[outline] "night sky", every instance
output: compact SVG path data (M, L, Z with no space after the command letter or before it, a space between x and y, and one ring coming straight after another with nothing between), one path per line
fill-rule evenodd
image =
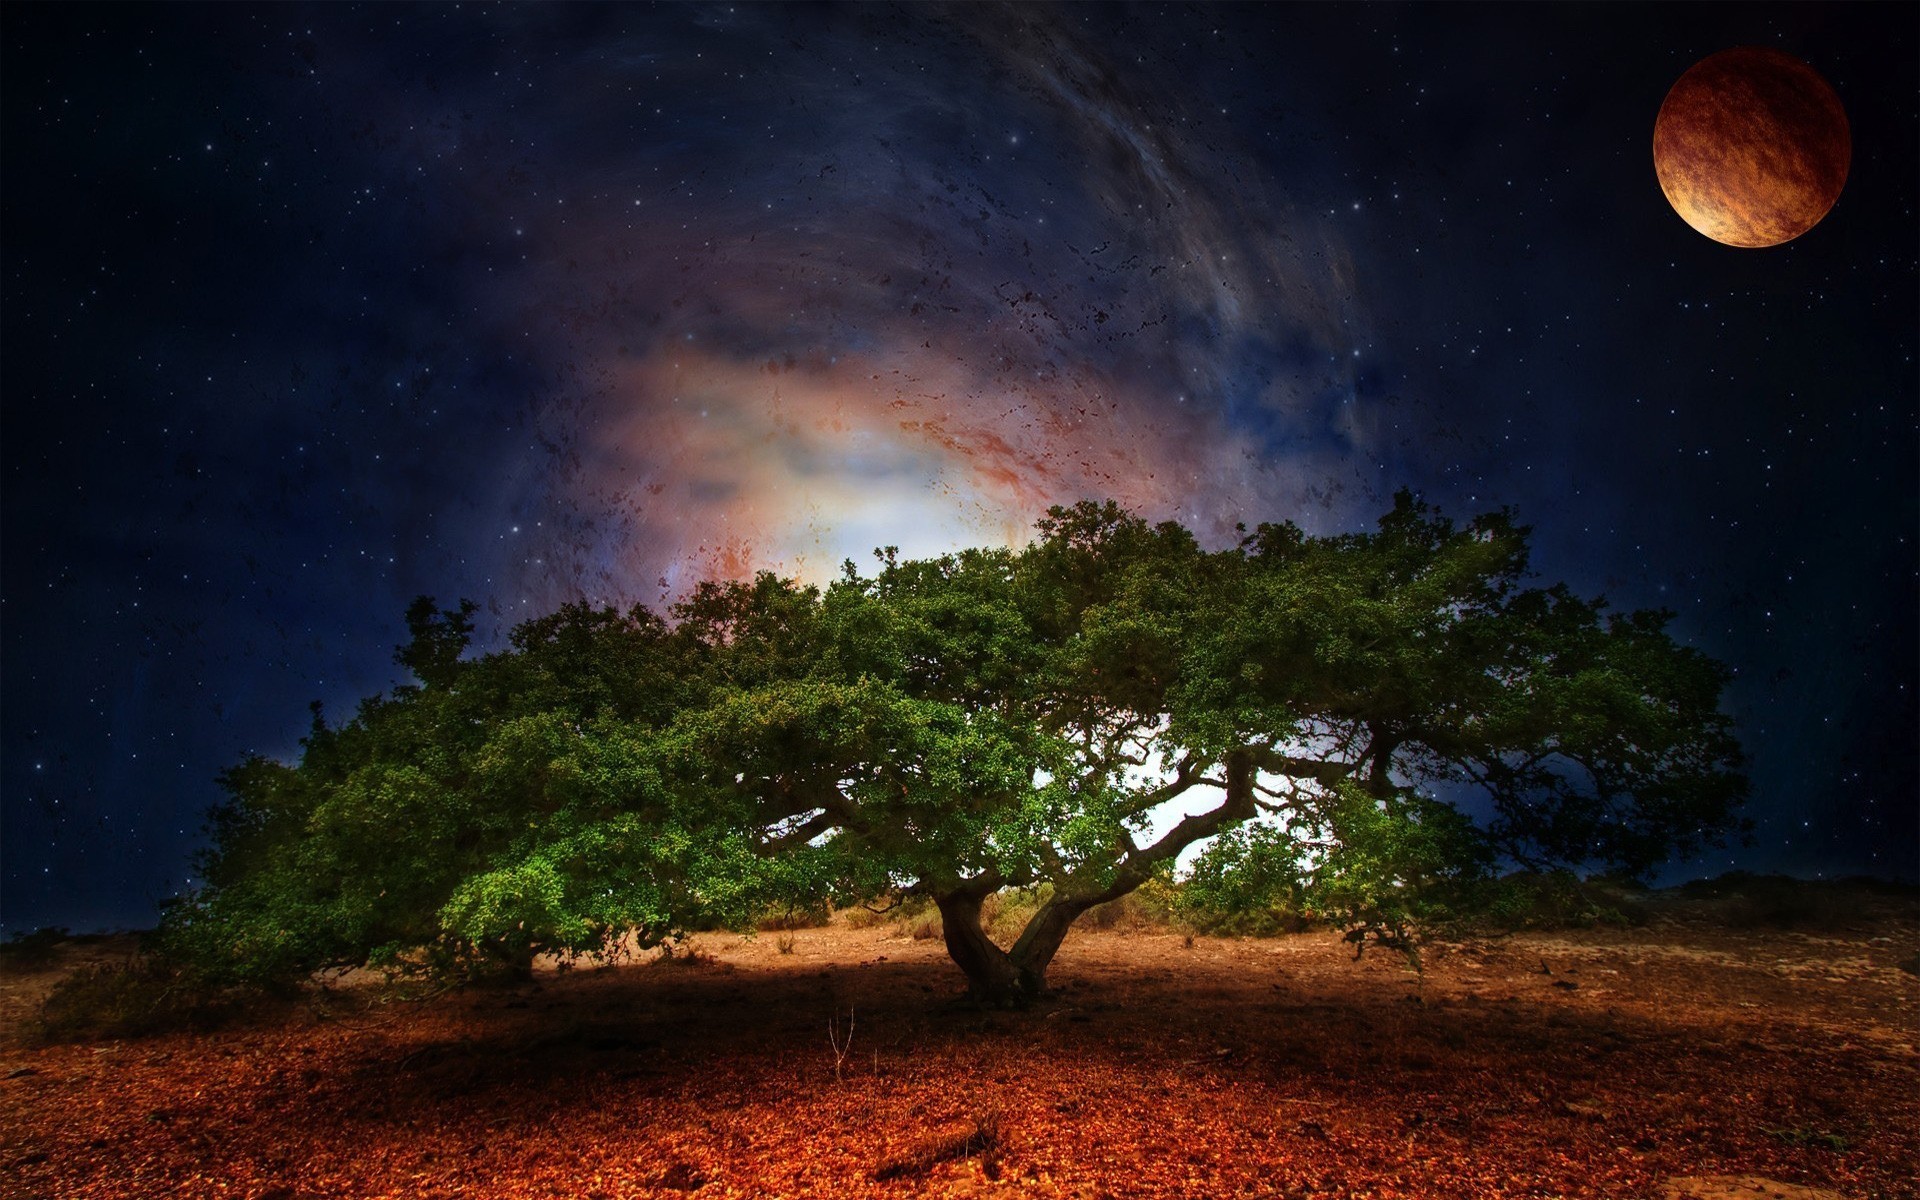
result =
M1624 606L1673 608L1678 635L1738 668L1728 702L1753 758L1755 844L1671 867L1668 880L1740 868L1912 878L1920 867L1916 693L1920 86L1914 5L1015 7L102 6L9 4L0 18L0 456L1 928L141 926L184 884L217 772L249 751L291 755L317 698L335 720L403 677L390 658L413 595L480 601L483 645L568 598L661 605L702 577L770 568L821 580L885 543L912 555L1022 539L1046 505L1108 495L1225 545L1236 521L1293 519L1314 533L1365 527L1403 485L1458 516L1507 504L1535 528L1537 571ZM1835 210L1798 242L1734 250L1695 234L1664 201L1651 164L1652 121L1669 86L1697 59L1739 44L1769 45L1810 63L1834 85L1852 121L1852 172Z

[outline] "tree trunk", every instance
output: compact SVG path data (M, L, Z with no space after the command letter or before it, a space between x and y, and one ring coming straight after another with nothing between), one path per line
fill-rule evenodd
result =
M1009 955L1029 996L1044 993L1046 971L1075 920L1094 903L1087 898L1064 898L1057 896L1043 905L1028 922Z
M481 981L509 985L521 984L533 980L535 953L531 946L497 943L479 943L474 947L480 953L467 962L470 977Z
M984 897L963 891L935 897L941 912L946 946L952 959L968 977L971 997L980 1002L1003 1008L1023 1007L1045 992L1046 971L1075 920L1096 901L1086 898L1054 898L1036 912L1011 950L1003 950L988 937L981 924L980 913Z
M987 936L981 924L980 915L984 894L976 887L963 888L934 897L941 913L945 944L951 958L968 978L970 996L979 1002L1002 1008L1024 1007L1031 996L1013 959Z
M1001 950L986 934L979 921L982 902L1006 880L996 872L985 873L934 895L942 916L945 941L952 960L966 973L974 999L1001 1007L1022 1007L1044 992L1046 971L1074 922L1088 909L1124 896L1144 884L1160 864L1172 859L1186 846L1257 815L1254 793L1256 762L1248 749L1235 749L1224 757L1226 797L1217 809L1187 816L1146 850L1132 850L1104 886L1064 879L1053 897L1036 912L1010 951Z

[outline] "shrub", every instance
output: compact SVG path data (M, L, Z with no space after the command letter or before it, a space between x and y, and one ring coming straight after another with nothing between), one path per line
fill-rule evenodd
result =
M1307 883L1294 848L1281 831L1263 826L1251 826L1221 834L1195 861L1185 880L1170 892L1169 908L1180 924L1195 932L1239 936L1267 936L1300 931L1311 926L1313 916L1306 899Z
M1484 922L1503 929L1561 929L1633 923L1639 916L1631 886L1616 880L1580 880L1568 871L1516 872L1484 884L1476 909L1484 913Z
M807 904L783 903L772 906L756 921L756 928L762 932L780 932L824 927L831 922L832 912L825 899Z
M886 916L893 920L893 930L896 936L910 937L915 940L928 940L943 937L943 926L939 912L934 902L928 897L916 895L902 898L898 904L887 911Z
M24 970L39 970L51 964L59 947L70 938L69 930L63 927L46 927L31 931L17 931L4 943L0 943L0 961L13 968Z
M146 955L118 964L92 964L73 972L54 986L27 1029L30 1035L41 1042L64 1042L146 1037L188 1027L208 1028L236 1014L247 997L232 991L207 989L166 963Z
M1165 931L1175 927L1181 888L1164 877L1156 876L1131 893L1091 909L1081 917L1081 926L1098 930L1117 931Z
M1051 884L1043 884L1036 888L1026 889L1004 889L986 898L981 907L981 922L989 937L1003 946L1011 945L1018 937L1030 919L1053 895Z
M1180 926L1188 932L1223 937L1275 937L1316 928L1319 924L1310 913L1287 904L1272 904L1242 911L1219 911L1191 905L1182 912Z

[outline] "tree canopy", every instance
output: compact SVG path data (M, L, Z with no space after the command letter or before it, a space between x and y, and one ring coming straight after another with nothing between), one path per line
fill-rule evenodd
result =
M1009 1004L1041 991L1049 962L1079 914L1137 888L1204 843L1192 874L1209 887L1305 891L1359 934L1401 937L1425 905L1451 902L1504 865L1600 867L1638 873L1736 829L1743 757L1718 702L1729 671L1669 636L1667 612L1622 613L1529 578L1527 531L1502 512L1455 524L1403 492L1371 532L1311 537L1292 524L1267 524L1212 552L1176 523L1150 524L1111 502L1052 509L1028 546L906 561L887 550L870 577L853 568L823 589L773 577L701 584L667 615L572 605L516 628L504 649L470 656L471 605L440 612L424 597L407 612L410 640L395 657L419 682L370 699L337 728L316 717L295 763L252 757L225 772L201 889L169 913L168 943L204 971L237 981L287 978L331 963L529 961L536 952L604 953L628 938L650 945L691 927L746 924L770 905L922 894L940 907L947 947L978 998ZM979 910L998 889L1043 887L1044 900L1010 947L988 938Z

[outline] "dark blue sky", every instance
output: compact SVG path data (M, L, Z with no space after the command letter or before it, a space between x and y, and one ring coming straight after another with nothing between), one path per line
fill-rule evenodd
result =
M247 751L292 752L314 698L336 715L399 678L389 656L413 594L482 600L487 637L566 598L657 602L706 573L772 566L814 575L883 541L916 552L1017 537L1046 504L1108 494L1221 538L1237 519L1359 528L1403 485L1457 514L1509 504L1536 528L1538 570L1627 607L1672 607L1680 634L1738 668L1729 702L1754 759L1756 844L1672 870L1917 873L1916 347L1920 86L1913 6L752 7L12 6L0 24L0 844L4 927L140 925L183 883L217 772ZM1833 83L1853 122L1852 175L1834 212L1798 242L1735 251L1694 234L1665 203L1651 169L1651 123L1667 87L1698 58L1737 44L1768 44L1809 62Z

